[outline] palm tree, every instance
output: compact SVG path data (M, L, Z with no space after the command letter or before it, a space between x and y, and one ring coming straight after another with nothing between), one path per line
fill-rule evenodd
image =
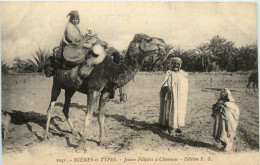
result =
M225 68L226 72L228 70L228 66L229 68L232 64L232 60L236 49L234 46L234 42L230 41L228 42L226 42L223 49L223 53L222 58L223 60L222 67Z
M231 54L230 54L228 58L228 62L226 67L226 71L231 72L237 71L237 66L240 65L236 60L237 60L236 57L237 59L239 52L238 54L239 50L239 49L235 47L234 47Z
M40 47L37 51L36 49L35 55L37 56L32 55L35 61L34 61L30 59L27 60L35 67L36 67L38 72L43 72L44 70L44 64L47 62L48 58L51 54L49 50L44 50L46 49L42 50Z
M258 66L257 59L258 61L257 52L257 45L255 44L251 44L253 45L249 45L243 46L238 48L236 53L234 57L235 70L237 71L240 70L245 70L243 71L250 70L257 70Z
M165 52L164 54L160 53L159 53L152 57L153 58L152 60L154 64L154 66L153 66L155 70L158 70L156 71L161 70L166 71L168 67L167 67L169 64L169 60L167 60L171 58L170 57L174 55L172 55L173 51L173 46L171 45L167 45L165 48Z
M10 68L6 62L2 61L1 62L1 73L4 74L8 74L8 71Z
M223 38L218 35L216 35L211 39L209 44L208 47L210 51L212 54L213 59L211 60L214 62L218 65L221 70L226 70L230 59L231 59L232 54L235 49L234 44L234 42L230 41L228 41L224 38Z
M190 71L202 71L201 67L200 62L201 61L196 54L196 51L193 49L189 49L191 50L184 51L181 58L182 58L183 63L182 66L183 70Z
M149 56L147 56L141 69L141 71L157 71L162 70L164 71L168 69L170 68L167 66L171 65L168 63L172 61L169 61L170 57L172 57L173 47L174 46L168 45L165 47L165 51L163 53L161 52L157 52L159 53Z
M204 71L209 72L209 65L211 61L212 56L209 49L209 44L207 43L200 43L202 44L198 44L200 45L196 47L196 53L199 57L201 59L201 63L203 70Z
M211 51L213 54L214 55L216 56L220 54L222 49L222 47L226 41L226 39L221 37L218 35L215 36L210 39L210 42L208 46Z

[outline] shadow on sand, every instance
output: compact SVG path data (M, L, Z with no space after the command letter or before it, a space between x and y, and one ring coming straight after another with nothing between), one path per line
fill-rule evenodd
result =
M78 108L79 109L83 109L88 107L85 105L81 105L77 103L72 103L71 102L70 107ZM57 103L56 101L55 106L58 106L63 107L64 105L64 103L58 102Z
M223 90L225 88L204 88L202 89L201 90L201 91L206 92L210 91L208 90L215 91L219 91L219 92ZM232 92L239 92L236 90L229 90Z
M42 127L44 131L46 127L47 117L47 116L42 114L31 111L25 112L17 110L12 110L10 111L6 111L3 113L7 113L11 118L11 119L10 123L14 125L21 125L26 124L28 129L30 132L34 132L38 140L43 141L43 139L42 135L38 135L33 129L33 126L29 123L33 123ZM61 129L56 122L57 121L63 121L60 117L56 116L53 116L51 119L50 124L54 126L58 131L58 132L53 129L49 128L50 132L51 133L55 136L58 136L63 137L64 135L64 133L68 132Z
M47 116L42 114L31 111L25 112L17 110L12 110L10 111L5 111L2 113L7 113L11 118L10 124L17 125L22 125L26 124L27 127L30 132L33 132L39 141L44 141L43 134L46 128ZM61 117L56 116L52 116L51 120L50 121L50 125L52 125L56 128L53 128L55 129L49 128L49 132L54 136L64 137L68 146L73 148L77 148L77 145L71 143L71 140L69 134L73 134L72 133L71 131L63 130L60 128L57 122L67 122L65 119L65 121L60 118ZM43 129L39 131L36 131L35 130L34 126L29 123L33 123L41 127ZM96 143L99 144L99 142L91 139L86 139L88 140ZM93 115L97 116L99 115L95 114ZM37 129L39 130L39 127L35 129ZM78 135L81 136L81 134ZM74 137L73 137L74 139L76 138Z
M162 130L157 123L155 124L148 123L144 121L140 121L130 120L125 117L125 116L114 114L116 115L106 115L106 117L110 117L116 120L121 123L125 126L137 131L143 130L147 130L151 131L155 134L159 135L161 138L165 138L171 141L196 147L201 147L210 149L216 151L217 151L221 150L214 145L207 143L182 137L172 136ZM18 125L27 124L28 130L32 132L33 132L33 130L32 126L27 123L31 122L36 124L43 128L45 130L47 119L46 115L42 115L42 114L31 111L27 112L24 112L16 110L11 110L13 111L7 112L11 117L11 123L15 125ZM50 131L54 136L65 137L67 145L70 147L74 148L78 147L75 145L70 142L70 138L65 134L67 133L71 133L70 131L62 130L61 129L55 121L55 120L62 121L61 117L55 116L51 119L50 125L51 124L60 132L50 129ZM36 135L38 139L38 140L43 141L43 137L37 134ZM98 142L90 139L86 140L92 141L98 144ZM94 116L99 116L95 112Z
M15 125L19 125L28 124L30 122L34 123L40 126L44 129L45 129L45 124L46 126L47 119L46 115L42 115L42 114L31 111L27 112L23 112L18 110L11 110L13 111L9 111L5 112L11 117L11 123Z
M184 144L195 147L199 147L206 148L210 149L214 151L220 151L220 149L216 146L215 145L199 141L190 139L184 137L172 136L169 134L164 132L162 128L161 129L158 123L155 123L153 124L142 121L128 120L125 116L114 114L116 115L111 115L107 116L110 117L118 121L124 125L124 126L129 127L134 130L137 131L143 130L147 130L151 131L155 134L159 135L161 138L165 138L171 141L179 143Z

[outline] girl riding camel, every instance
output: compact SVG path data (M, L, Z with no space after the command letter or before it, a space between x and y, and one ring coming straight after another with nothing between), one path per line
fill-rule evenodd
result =
M79 15L77 11L72 11L66 16L70 16L70 18L66 27L63 38L62 37L61 46L64 47L70 44L79 45L84 37L83 36L80 31L78 25L80 22L80 20Z
M70 18L68 22L60 45L62 48L62 53L65 60L71 62L73 67L74 66L81 63L85 60L87 62L88 66L93 66L101 62L102 62L105 57L106 54L103 45L97 42L89 42L89 38L87 35L83 36L78 26L79 22L80 24L80 19L78 11L71 11L67 16L71 17ZM70 64L69 62L67 65Z

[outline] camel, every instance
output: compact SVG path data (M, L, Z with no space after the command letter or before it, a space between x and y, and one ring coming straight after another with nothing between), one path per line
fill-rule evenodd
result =
M249 92L250 91L249 87L251 82L253 83L253 88L255 93L256 92L255 87L259 88L258 87L258 72L254 72L256 73L252 73L249 78L248 83L246 87L246 93L248 91Z
M63 109L63 112L70 126L73 135L80 135L79 132L75 131L72 123L69 117L69 109L72 97L76 91L80 92L87 95L87 108L85 120L84 130L79 141L78 145L78 149L86 151L85 145L86 141L86 136L87 132L86 129L89 124L93 114L97 107L99 114L98 120L99 126L99 145L102 145L104 137L104 107L107 101L112 97L114 92L116 88L120 87L126 84L131 80L132 80L144 61L145 57L149 55L155 55L155 53L161 53L165 56L165 51L166 45L164 40L146 35L147 34L136 34L130 44L123 62L117 64L113 62L111 57L106 56L103 62L95 66L95 67L87 78L84 78L82 84L77 88L72 88L68 87L54 77L51 95L51 100L49 106L47 110L47 118L46 129L44 134L44 138L48 140L49 130L49 126L53 108L62 88L65 90L65 101Z

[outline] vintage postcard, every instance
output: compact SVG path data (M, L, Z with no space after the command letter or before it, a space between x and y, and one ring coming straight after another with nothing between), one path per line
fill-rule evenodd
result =
M183 165L204 164L259 164L259 112L258 77L257 2L228 2L140 1L30 1L0 1L1 43L1 81L2 161L3 165L14 165L111 164L179 164Z

